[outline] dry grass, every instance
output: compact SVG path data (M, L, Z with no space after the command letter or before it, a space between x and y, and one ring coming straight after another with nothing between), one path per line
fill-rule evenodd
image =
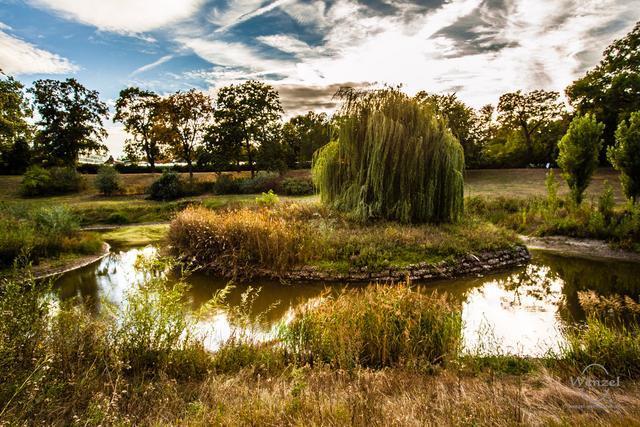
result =
M188 208L182 212L172 221L169 232L169 238L174 247L179 251L183 259L187 260L202 268L231 276L248 275L256 268L265 268L277 272L282 271L286 268L303 262L308 258L314 244L314 234L311 227L300 218L308 207L296 204L286 204L274 209L264 208L255 210L246 208L228 211L214 211L199 207Z
M106 383L103 391L90 396L88 408L72 408L70 418L60 418L54 413L28 419L31 424L40 420L49 425L62 425L72 421L88 425L247 425L295 426L300 425L407 426L482 425L507 426L517 425L640 425L640 388L637 382L629 382L607 394L593 390L584 390L571 387L568 382L547 373L541 373L525 377L484 375L476 376L462 376L446 371L434 376L425 376L399 370L343 372L326 369L298 369L273 376L261 376L249 369L233 375L210 375L203 382L187 383L164 380L133 382L126 381ZM6 418L6 422L25 420L10 413Z

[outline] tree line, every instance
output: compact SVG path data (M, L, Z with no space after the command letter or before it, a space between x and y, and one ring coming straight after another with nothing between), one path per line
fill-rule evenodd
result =
M146 162L153 170L157 163L168 161L184 162L191 173L195 165L212 170L240 169L280 171L310 161L314 152L329 142L340 118L312 112L297 116L283 123L283 111L278 92L266 83L251 80L244 83L222 87L214 97L196 90L181 91L165 96L135 86L122 90L115 106L114 121L122 124L131 137L125 143L126 158L132 162ZM633 112L640 110L640 22L630 33L607 48L600 63L565 90L569 109L558 92L542 90L527 92L519 91L503 94L496 105L488 105L476 110L459 99L455 93L442 95L419 92L415 99L429 105L437 116L444 120L463 146L466 166L470 168L492 168L537 166L557 163L560 152L559 142L567 132L574 117L590 116L603 125L603 143L598 148L597 158L600 164L619 163L608 153L615 144L618 126L628 126ZM87 89L76 80L36 80L28 90L12 76L0 77L0 173L21 173L29 164L52 165L76 165L81 154L106 151L104 122L109 119L109 110L96 91ZM29 120L35 112L37 119L33 126Z

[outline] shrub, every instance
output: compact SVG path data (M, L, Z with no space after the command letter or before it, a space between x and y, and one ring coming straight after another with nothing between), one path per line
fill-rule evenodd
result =
M603 143L602 136L604 125L598 122L591 113L584 116L576 116L571 123L569 129L558 145L559 149L558 164L563 171L563 175L567 181L574 201L578 204L582 202L583 194L590 182L591 178L597 167L599 155Z
M281 330L281 338L287 349L303 362L310 361L327 363L334 367L345 369L360 367L380 368L390 366L404 366L418 368L427 368L448 362L457 356L461 339L461 314L446 296L434 294L430 295L424 294L404 285L385 286L381 285L372 285L363 290L344 291L335 298L326 297L312 307L298 309L292 322Z
M109 224L127 224L131 222L130 218L129 217L126 213L117 211L119 212L114 212L109 215L106 219L105 222Z
M247 194L256 194L265 193L271 190L275 191L278 187L280 180L280 175L276 173L266 172L261 171L257 173L254 178L239 179L238 182L240 193Z
M154 182L152 184L149 190L150 198L153 200L165 201L179 199L183 194L183 182L177 173L169 171L164 171L160 178Z
M256 197L256 202L258 206L265 207L270 207L274 206L279 203L279 197L273 192L274 191L270 189L268 193L262 193L260 196Z
M122 190L122 180L120 174L114 167L110 166L101 166L98 170L95 180L95 186L98 191L104 195L109 196Z
M25 196L38 196L62 194L79 191L83 188L84 182L81 174L71 167L55 167L48 170L42 168L38 166L33 166L26 171L21 184L21 193Z
M214 184L214 192L219 195L236 194L240 194L240 186L237 180L231 176L227 174L223 174L217 178Z
M444 122L436 117L431 108L407 96L395 88L368 92L350 91L343 92L345 102L340 114L338 138L314 153L313 178L319 191L322 202L334 208L347 212L363 221L373 218L381 218L410 223L458 221L463 211L463 183L464 157L462 146L451 133Z
M84 182L81 174L73 167L54 167L50 169L52 190L54 194L61 194L77 192L84 188Z
M599 196L598 201L598 211L608 220L612 217L615 205L614 195L612 186L606 180L604 184L604 189L603 193Z
M30 197L35 196L43 195L50 191L51 185L51 176L49 172L43 168L38 166L33 166L28 168L23 177L20 188L22 195Z
M280 185L280 193L286 195L294 196L298 196L309 195L314 194L314 187L312 182L310 179L292 178L285 178Z
M640 111L632 113L628 125L624 120L620 123L615 134L616 140L616 144L608 149L608 158L616 170L620 171L621 175L621 179L625 195L635 203L640 195Z

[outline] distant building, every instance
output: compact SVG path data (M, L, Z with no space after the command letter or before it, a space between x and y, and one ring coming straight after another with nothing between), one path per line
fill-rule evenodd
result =
M105 163L108 159L109 158L105 155L92 154L88 155L80 155L78 159L78 163L81 164L89 164L100 165Z

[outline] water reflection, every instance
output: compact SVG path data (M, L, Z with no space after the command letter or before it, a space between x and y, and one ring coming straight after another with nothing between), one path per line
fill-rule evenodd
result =
M557 352L564 341L562 332L566 325L584 318L577 301L577 291L591 289L606 295L616 293L637 298L640 294L640 264L579 259L534 252L531 264L505 273L485 277L460 279L424 285L420 288L427 293L435 290L450 292L459 305L464 323L463 337L466 351L514 353L528 355L539 355L549 352ZM114 252L95 264L67 274L60 278L55 286L62 300L77 297L96 313L100 311L102 301L117 305L122 305L128 292L144 281L144 275L134 267L139 255L149 256L157 253L155 248L147 247ZM255 339L263 340L272 337L278 324L291 313L294 307L319 296L328 288L336 293L344 284L285 284L267 281L251 282L252 287L261 287L261 292L250 307L249 314L253 318L271 308L252 332ZM217 310L198 324L197 328L206 339L207 348L214 349L238 330L239 325L232 320L227 311ZM187 279L191 286L188 297L193 310L197 310L212 298L215 293L226 286L227 282L201 274L194 274ZM242 295L249 285L239 284L228 294L227 301L232 308L240 306Z

